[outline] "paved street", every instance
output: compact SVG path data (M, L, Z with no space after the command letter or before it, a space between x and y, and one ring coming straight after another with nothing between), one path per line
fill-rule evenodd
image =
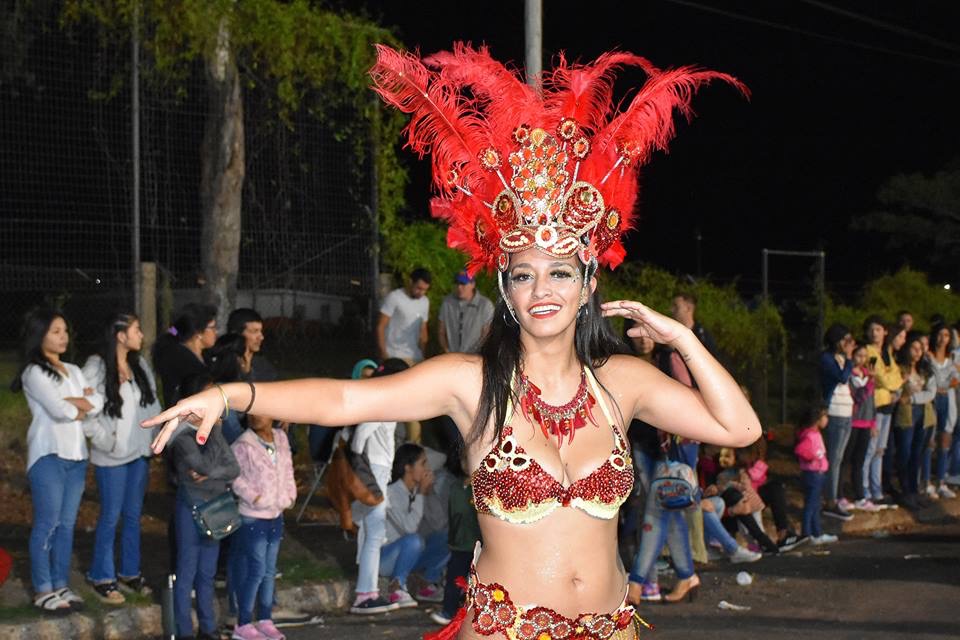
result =
M909 640L959 638L960 629L960 524L921 527L906 535L884 538L853 538L828 547L829 555L815 555L809 546L783 557L767 558L753 565L717 564L701 572L703 584L697 601L692 604L647 607L641 612L658 630L646 636L658 640L784 638ZM423 608L367 618L345 615L328 615L322 627L287 630L289 640L376 638L411 640L420 638L424 631L434 629ZM754 574L754 583L748 587L737 586L734 575L742 568ZM746 612L721 611L716 606L722 600L752 608Z

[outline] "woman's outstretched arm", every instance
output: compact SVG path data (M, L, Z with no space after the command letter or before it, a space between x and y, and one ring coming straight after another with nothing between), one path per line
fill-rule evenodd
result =
M465 399L473 395L473 405L479 396L480 383L479 360L475 357L458 354L450 354L430 359L404 372L365 380L306 379L256 384L251 413L281 421L336 426L375 421L407 421L428 419L441 415L450 415L460 424L468 424L470 419L462 419L467 413ZM141 426L148 428L163 424L163 428L154 441L153 449L157 454L161 451L180 420L190 418L199 425L196 436L199 443L205 442L212 426L224 411L224 393L232 411L246 409L252 398L252 387L246 383L232 383L209 389L184 399L157 416L144 422Z

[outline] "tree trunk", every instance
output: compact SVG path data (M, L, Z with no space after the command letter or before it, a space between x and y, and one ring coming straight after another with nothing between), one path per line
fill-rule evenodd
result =
M227 21L223 20L220 25L216 47L205 63L208 95L208 108L202 152L202 263L205 280L204 291L206 301L217 306L219 327L225 327L227 317L234 307L236 299L241 231L241 210L245 165L243 106L241 87Z

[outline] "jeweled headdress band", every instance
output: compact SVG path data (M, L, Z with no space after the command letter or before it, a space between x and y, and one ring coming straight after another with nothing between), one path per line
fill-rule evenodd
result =
M746 96L748 89L731 75L688 67L662 71L643 58L626 52L606 53L589 65L569 65L561 54L557 68L544 76L542 95L523 83L518 75L492 59L486 49L457 43L452 52L437 53L425 59L378 45L378 61L370 71L375 89L386 102L412 116L406 129L408 146L420 155L432 156L433 184L440 194L430 202L433 215L449 223L448 245L470 255L469 272L482 268L506 270L510 254L534 247L559 259L577 255L586 266L598 263L614 268L625 259L621 236L633 226L638 169L657 150L665 150L674 133L673 110L691 118L690 99L699 85L717 79L731 84ZM612 105L613 72L622 65L640 66L649 78L621 112Z

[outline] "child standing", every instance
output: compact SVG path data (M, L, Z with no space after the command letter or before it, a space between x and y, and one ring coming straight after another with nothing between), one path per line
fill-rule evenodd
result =
M471 479L466 470L467 464L465 455L460 457L460 472L451 485L448 502L449 506L449 514L448 545L451 552L447 567L443 601L443 606L440 611L431 614L431 619L438 624L445 625L449 624L463 604L464 592L457 583L458 579L466 580L474 554L475 546L481 537L477 514L474 506Z
M821 432L828 424L828 415L824 405L814 405L802 414L797 426L796 443L794 450L799 462L804 493L802 537L809 537L814 544L825 544L837 541L837 536L822 533L820 518L821 500L829 466L824 442Z
M284 636L271 621L277 560L283 532L283 511L293 505L297 495L290 446L286 435L282 429L274 429L272 419L248 414L249 429L241 434L231 447L239 465L240 473L231 486L239 499L239 508L242 524L231 547L234 552L242 555L236 559L244 565L237 577L237 624L232 637L241 640L282 640Z
M872 502L866 492L864 479L864 467L872 438L877 438L874 372L868 365L868 353L866 345L861 344L856 347L853 354L854 365L850 380L854 404L851 424L852 428L850 445L852 462L852 478L855 497L854 509L875 512L882 508Z

